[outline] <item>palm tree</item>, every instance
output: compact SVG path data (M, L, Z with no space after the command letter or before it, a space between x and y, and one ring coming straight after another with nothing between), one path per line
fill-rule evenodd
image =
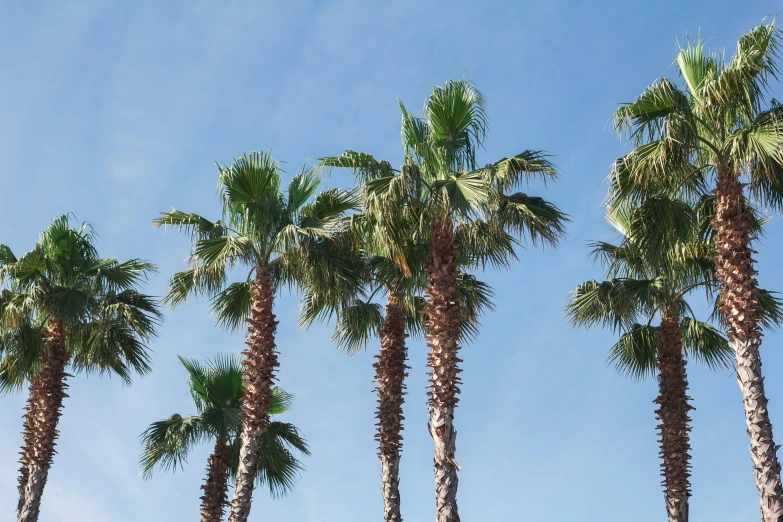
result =
M188 385L199 414L185 417L178 414L150 425L142 436L143 448L141 462L144 477L149 479L155 466L173 471L182 466L192 448L198 443L213 442L214 449L208 460L206 481L202 487L201 522L221 522L227 499L229 478L237 477L241 423L241 405L244 393L242 382L242 360L237 356L221 355L203 365L195 360L179 359L189 374ZM296 450L309 456L308 446L294 425L271 420L262 437L258 458L256 482L259 486L267 485L274 496L284 494L291 489L302 466L291 450ZM268 414L277 415L288 412L292 397L275 386Z
M358 256L364 285L350 289L352 294L336 299L312 289L303 298L299 325L308 326L318 319L327 319L336 313L337 321L333 338L338 346L353 355L364 348L374 336L380 337L380 348L374 364L378 398L376 439L379 445L378 455L381 462L382 492L384 504L384 520L388 522L402 522L399 483L399 466L402 446L403 408L407 370L407 349L405 341L410 326L416 327L415 319L421 308L416 291L421 285L421 270L406 274L377 248L378 235L385 230L370 214L364 213L351 217L351 230L354 242L350 249ZM422 249L407 237L406 262L416 266L415 257ZM387 299L384 314L383 307L373 299L386 293Z
M460 324L465 319L458 290L461 262L468 256L477 256L470 264L506 267L514 257L513 250L518 239L526 238L532 242L555 245L563 234L567 216L549 202L520 192L509 194L531 179L555 180L558 174L544 152L526 151L479 169L475 152L482 147L487 128L484 98L472 82L464 79L435 87L425 105L423 119L410 114L402 103L402 138L405 154L403 167L396 171L387 161L377 162L370 155L348 151L341 157L346 164L335 161L333 165L354 168L352 162L356 162L372 202L370 209L380 221L394 223L398 207L410 205L419 213L423 238L429 249L425 263L426 277L424 313L427 319L425 336L429 350L429 430L435 446L436 518L438 522L459 521L456 499L458 465L454 457L456 434L453 424L454 410L458 402ZM394 240L386 242L387 256L407 269L397 249L401 242Z
M333 339L340 348L352 355L365 348L370 340L376 337L380 339L380 348L374 364L378 398L376 439L381 463L382 492L384 504L384 521L398 522L402 520L399 487L399 467L402 449L403 409L407 372L407 349L405 340L410 334L419 335L426 322L422 307L423 299L421 295L427 278L422 268L427 252L427 244L417 241L416 224L411 207L403 205L397 208L400 213L394 224L379 222L372 213L363 212L352 217L352 230L357 243L355 250L360 254L365 286L354 289L356 293L338 300L326 298L315 291L304 296L300 324L308 326L317 319L327 319L335 313L337 317ZM465 321L460 323L465 337L474 337L478 324L478 317L483 308L491 308L492 289L472 276L462 274L459 279L459 291L464 303ZM323 159L322 164L347 166L354 155ZM401 242L395 250L399 254L397 263L383 254L391 249L383 247L397 241ZM386 293L385 308L374 299ZM352 169L356 171L362 168L354 162ZM407 271L400 268L399 264L403 264ZM334 302L345 304L334 306Z
M339 258L342 250L334 244L342 226L342 215L355 206L355 196L338 189L326 190L315 196L321 181L314 171L306 169L292 179L285 191L281 187L281 168L269 153L255 152L236 158L231 165L219 166L218 190L222 205L222 220L212 221L198 215L174 210L155 220L156 226L172 226L189 231L193 239L189 268L173 276L166 302L174 307L182 303L190 293L210 296L219 324L237 330L246 320L248 324L243 379L245 394L242 403L242 426L240 460L229 522L246 522L249 513L262 436L268 424L277 357L275 346L276 318L272 310L277 286L305 285L309 288L337 289L356 284L349 259ZM246 280L227 285L229 270L242 267L249 272Z
M715 273L718 280L723 320L736 355L737 377L742 394L756 483L760 496L763 521L783 522L783 488L764 388L759 351L762 330L758 287L751 244L754 238L749 231L751 216L744 198L745 192L761 205L779 211L783 206L783 110L774 100L768 102L765 95L770 80L776 77L780 36L773 20L757 27L740 38L734 58L726 62L721 53L705 53L700 39L680 50L675 63L684 84L682 88L663 78L650 86L637 100L618 109L615 115L617 130L636 144L636 149L618 162L612 197L615 202L639 197L641 193L666 187L673 189L715 179L716 210L712 223L715 234Z
M691 309L684 297L698 287L712 288L714 284L711 255L711 238L701 236L698 224L698 214L685 203L662 196L649 198L638 206L625 205L607 218L621 239L621 245L599 242L593 243L593 256L601 260L610 279L599 283L593 279L577 286L566 308L572 323L578 326L607 326L623 334L611 350L609 358L621 371L639 379L657 374L659 386L656 415L659 422L663 482L668 522L688 522L690 483L689 403L685 356L714 368L730 366L731 350L725 338L711 326L686 315ZM651 326L657 316L660 326Z
M0 367L0 392L16 391L30 381L25 420L19 487L18 522L37 521L43 491L54 454L58 423L66 394L68 371L91 373L115 373L129 384L134 372L142 374L151 371L146 343L151 339L162 316L155 300L136 290L156 268L152 264L136 259L120 262L99 257L94 245L95 235L87 223L74 229L68 215L59 217L44 231L31 251L17 259L8 246L0 245L0 278L9 286L3 291L0 331L3 346Z

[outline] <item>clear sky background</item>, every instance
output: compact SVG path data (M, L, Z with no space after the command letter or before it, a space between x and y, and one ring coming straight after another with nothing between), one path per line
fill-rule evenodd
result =
M152 218L173 207L217 217L215 161L225 162L245 151L271 148L293 173L307 160L353 148L401 163L398 98L417 110L434 85L466 75L477 83L488 100L491 133L479 161L484 163L531 148L551 150L563 174L561 183L528 191L549 198L573 217L566 240L558 250L526 249L511 272L484 274L497 290L497 311L486 316L479 339L464 349L463 397L456 415L460 477L459 504L463 521L648 522L664 520L654 415L655 381L637 383L618 375L604 360L612 334L572 330L561 313L569 291L582 281L602 275L587 257L587 241L611 238L601 207L610 162L626 150L606 125L618 103L631 100L659 76L672 76L677 43L700 30L709 44L732 52L738 37L782 6L778 1L595 1L372 2L343 0L334 2L0 2L0 241L22 254L54 216L68 211L96 225L101 255L123 259L139 256L159 264L161 272L147 289L161 296L168 277L185 266L187 238L152 228ZM118 379L71 378L56 456L44 497L41 522L118 522L196 520L209 446L193 453L185 471L143 481L138 474L139 434L154 420L194 411L176 354L205 358L221 351L241 351L244 336L217 331L203 299L168 314L154 348L154 373L125 388ZM380 475L374 440L373 357L376 347L351 359L334 349L328 326L297 330L297 296L284 296L277 302L280 385L296 396L293 412L282 419L297 423L314 451L295 493L278 501L257 490L250 520L292 522L362 522L381 519ZM715 373L689 365L693 414L692 521L745 522L759 517L739 390L730 371ZM425 350L422 341L411 341L401 486L403 517L409 521L430 520L434 509L431 441L426 429ZM24 395L0 397L0 520L11 520L16 503L16 474ZM783 334L767 333L762 350L772 420L783 441ZM783 291L783 228L777 216L757 247L762 287ZM350 185L348 174L331 177L330 185Z

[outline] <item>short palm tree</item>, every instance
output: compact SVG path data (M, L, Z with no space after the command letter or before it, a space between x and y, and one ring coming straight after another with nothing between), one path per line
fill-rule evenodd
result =
M276 318L272 310L277 286L305 285L309 288L328 288L335 291L342 286L356 285L350 260L339 257L342 250L332 245L342 228L344 214L356 205L355 197L350 193L335 189L325 190L316 196L321 180L313 170L306 170L292 179L285 191L281 187L281 168L269 152L255 152L236 158L231 165L219 166L218 190L222 205L222 220L212 221L196 214L172 211L155 220L156 226L171 226L190 231L193 241L189 269L173 276L167 298L169 304L176 307L191 294L204 294L213 299L213 305L219 324L236 330L246 321L248 325L243 375L244 389L240 462L229 522L246 522L250 509L261 440L269 421L269 409L278 361L275 346ZM229 270L241 267L249 272L246 280L228 284Z
M243 399L242 362L240 358L232 355L222 355L204 364L194 360L179 358L188 373L189 388L198 412L197 415L184 417L178 414L150 425L142 436L143 448L141 462L144 478L150 478L155 467L174 471L186 461L189 452L198 443L213 442L214 449L208 460L206 481L202 487L201 522L221 522L227 500L229 478L236 477L238 471L241 422L241 403ZM294 425L271 420L261 439L257 468L256 482L258 486L267 485L273 495L284 494L291 489L302 466L292 449L309 456L307 444ZM274 387L268 414L279 415L288 411L293 397Z
M366 189L372 195L370 209L382 221L393 223L400 205L415 207L421 220L420 230L429 250L425 263L426 277L424 312L427 319L425 336L429 350L429 428L435 446L436 518L438 522L459 521L456 498L458 465L455 459L456 432L453 425L454 409L458 403L460 326L464 318L458 287L462 257L477 254L474 264L489 263L506 268L513 257L513 248L517 237L555 245L563 234L567 217L557 207L542 199L519 192L509 194L531 179L555 180L558 174L546 155L539 151L528 151L481 168L477 164L476 153L482 146L487 128L484 98L472 82L464 79L435 87L425 105L423 119L410 114L402 103L402 138L405 154L403 166L397 171L387 162L378 162L367 154L348 151L343 156L345 164L335 161L332 165L352 167L352 160L360 163ZM385 256L399 263L405 259L396 251L400 241L388 241Z
M657 375L659 386L657 417L659 423L664 493L669 522L688 522L690 489L690 427L688 387L685 357L704 363L713 368L730 366L731 348L723 336L711 326L686 315L691 309L685 300L689 293L700 287L710 290L714 284L711 255L712 246L709 238L703 238L697 225L698 213L682 202L661 196L648 199L638 206L625 205L607 218L621 239L620 245L598 242L593 244L593 255L602 261L610 279L602 282L586 281L576 288L566 309L573 324L580 326L608 326L623 334L610 351L610 359L620 370L637 378ZM651 325L658 318L658 326Z
M75 228L68 215L59 217L44 231L33 249L18 259L8 246L0 245L0 277L8 286L3 292L0 331L3 347L0 351L0 391L17 390L29 381L29 393L25 418L19 487L18 522L31 522L38 519L41 499L53 458L58 424L66 394L68 371L91 373L115 373L129 384L133 373L145 374L150 370L147 343L154 335L161 316L156 300L138 292L138 288L156 268L149 263L136 259L123 262L99 257L94 245L95 235L87 223Z
M715 273L718 280L723 319L736 356L738 382L742 393L755 476L764 522L783 522L783 488L764 388L759 351L762 333L759 294L751 244L754 238L749 230L750 211L744 199L745 193L762 205L777 211L783 210L783 108L765 96L770 81L776 77L780 35L774 21L762 24L740 38L735 56L726 62L722 53L705 53L700 38L679 51L676 62L683 86L664 78L653 84L636 101L624 105L614 114L618 131L629 136L637 148L618 162L612 197L616 202L634 198L649 190L678 189L715 179L716 210L712 223L715 233Z

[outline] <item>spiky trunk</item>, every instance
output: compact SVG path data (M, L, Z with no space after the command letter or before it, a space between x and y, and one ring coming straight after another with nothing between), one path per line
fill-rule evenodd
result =
M384 522L401 522L399 483L399 464L401 455L403 420L402 408L406 386L404 382L407 375L407 349L405 344L406 310L400 294L391 292L388 298L384 323L380 331L381 347L374 364L377 385L378 403L376 414L378 420L376 438L379 444L379 454L382 470L382 489L384 505Z
M278 365L275 340L277 322L273 312L274 290L268 266L264 265L256 268L256 275L251 293L252 307L247 335L243 376L244 392L241 440L238 474L228 522L246 522L250 511L254 484L257 471L258 454L261 438L269 422L268 412L272 397L272 389L275 379L275 370Z
M35 443L35 434L34 425L35 411L38 404L38 399L39 389L35 381L30 381L29 391L24 418L23 429L23 445L20 454L20 476L18 482L18 492L19 496L17 508L17 516L19 515L24 504L25 496L25 489L29 475L29 466Z
M58 434L57 427L67 387L65 381L68 374L64 371L68 360L65 344L65 333L62 320L53 318L49 321L46 340L41 356L41 367L37 375L33 378L31 388L36 391L30 393L34 404L29 420L25 423L33 433L31 437L25 437L25 443L30 442L31 446L23 458L27 460L27 478L24 488L24 499L18 514L18 522L35 522L38 518L41 499L55 451L55 442Z
M458 402L460 362L458 355L459 345L461 312L457 286L459 268L453 223L447 216L440 215L433 220L433 225L429 259L426 265L428 276L425 310L427 316L426 339L429 350L427 362L429 369L430 383L428 392L429 400L429 430L435 446L434 464L436 495L436 522L459 522L459 517L456 499L459 467L455 459L456 433L453 423L454 411Z
M688 522L690 487L690 446L689 442L690 422L689 412L692 408L689 403L686 364L683 354L682 335L679 324L679 311L677 305L664 308L660 327L658 331L659 338L657 360L659 395L655 402L659 407L656 411L656 419L662 422L657 426L660 431L660 455L666 506L669 522Z
M222 436L217 438L214 450L208 461L207 470L207 478L205 484L200 487L205 492L201 499L202 503L201 508L201 522L221 522L223 515L225 505L227 501L229 460L228 459L228 447L225 437Z
M743 195L743 185L739 182L738 173L728 168L721 168L718 173L715 214L712 225L716 233L716 276L720 284L721 309L728 335L736 354L738 383L742 393L747 430L751 443L751 451L757 488L760 493L762 520L766 522L783 522L783 488L781 484L781 470L776 451L764 387L759 350L762 335L759 320L758 288L750 244L749 227L751 215L746 207Z

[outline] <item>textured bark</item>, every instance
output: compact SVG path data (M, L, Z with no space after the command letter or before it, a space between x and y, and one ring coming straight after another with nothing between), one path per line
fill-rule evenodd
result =
M690 487L690 446L689 442L690 422L689 412L692 408L689 403L690 398L687 394L688 385L686 371L686 363L683 355L682 336L679 325L679 312L676 306L663 309L661 326L658 331L659 339L657 361L659 388L659 397L654 401L660 406L656 411L656 419L662 422L658 426L660 433L660 455L666 506L669 522L688 522Z
M457 280L460 269L457 259L457 250L453 225L447 217L439 216L434 219L429 259L426 265L428 276L425 310L427 316L426 339L429 350L427 362L429 369L430 383L428 392L429 398L429 430L433 439L435 450L434 463L436 494L436 522L459 522L456 497L458 485L457 471L459 467L455 459L456 441L456 431L453 425L454 409L458 402L460 362L458 355L460 333L459 328L461 316L460 302L457 290Z
M23 445L20 454L20 476L18 482L18 492L19 496L17 508L17 517L21 511L24 504L25 495L24 491L29 477L29 465L35 444L34 439L35 434L34 425L35 412L38 402L39 388L34 381L31 380L24 418L23 429Z
M219 437L216 442L214 450L208 461L207 470L207 480L201 487L205 494L200 498L202 502L201 509L201 522L221 522L227 501L228 481L228 472L229 468L227 443L225 438Z
M752 240L748 232L751 215L746 207L743 196L743 185L739 183L738 174L731 169L721 168L718 173L716 192L716 213L712 222L716 235L716 275L720 284L721 307L728 336L736 353L738 383L742 393L747 430L751 443L751 451L757 488L760 494L762 521L767 522L783 522L783 488L781 484L781 470L776 451L764 388L759 351L762 336L759 320L758 288L750 244Z
M32 436L25 441L31 443L30 451L25 455L23 449L23 457L27 462L27 478L24 488L24 499L18 513L18 522L34 522L38 520L41 499L55 451L55 442L58 434L57 427L67 386L65 380L68 375L65 370L68 359L65 347L65 334L62 321L54 317L49 322L46 341L42 354L40 371L33 379L31 388L38 391L32 396L34 408L25 424L31 428Z
M380 331L381 347L373 366L376 371L375 377L377 383L378 405L376 416L378 420L376 438L379 444L379 454L382 470L382 489L384 505L384 521L389 522L401 522L399 483L399 464L401 455L403 420L402 408L406 386L404 382L407 375L407 349L405 343L406 311L400 295L396 293L389 293L384 323Z
M278 365L277 354L275 348L275 335L277 323L273 312L274 292L268 266L256 267L256 276L251 293L252 305L246 344L243 378L245 394L242 406L243 412L239 468L228 522L246 522L250 512L254 483L257 471L258 454L261 438L269 422L268 411L272 396L272 389L275 379L275 369Z

